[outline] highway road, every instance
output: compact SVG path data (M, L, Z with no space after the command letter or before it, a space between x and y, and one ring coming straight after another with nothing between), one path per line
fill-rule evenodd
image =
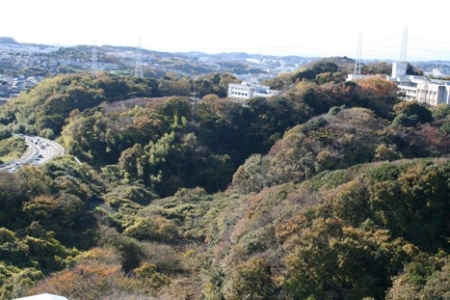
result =
M7 170L12 173L22 166L27 165L41 165L57 156L61 156L64 155L64 148L56 142L40 137L20 135L16 136L20 138L24 138L27 146L27 149L23 155L18 159L7 163L0 166L0 170Z

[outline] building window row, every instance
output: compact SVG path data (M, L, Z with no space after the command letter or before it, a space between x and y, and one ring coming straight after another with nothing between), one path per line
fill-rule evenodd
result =
M232 91L232 95L247 96L248 96L248 93L233 92Z

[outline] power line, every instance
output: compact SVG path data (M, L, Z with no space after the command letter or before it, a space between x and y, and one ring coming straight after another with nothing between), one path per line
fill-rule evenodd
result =
M440 44L446 45L450 46L450 43L448 42L439 41L424 39L412 37L410 37L409 40L419 41L420 42L424 42Z
M433 50L418 48L413 48L415 47L411 48L412 47L408 48L411 50L415 50L425 52L442 53L444 53L449 54L449 50Z

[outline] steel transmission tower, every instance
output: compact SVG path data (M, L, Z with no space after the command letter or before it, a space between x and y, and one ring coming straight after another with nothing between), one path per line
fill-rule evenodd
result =
M354 74L356 75L360 75L361 73L361 65L362 47L362 35L361 32L358 36L358 40L356 58L354 70Z
M197 97L196 80L198 78L194 78L193 83L193 88L194 90L192 94L193 95L192 102L191 113L194 118L194 116L197 110Z
M33 53L32 48L31 50L31 46L28 46L28 55L26 63L28 67L32 67Z
M408 37L408 28L406 27L405 26L402 36L401 50L400 57L400 62L406 62L407 43Z
M92 48L91 59L91 69L92 75L97 76L98 74L98 63L97 50L96 41L94 41L94 44Z
M136 63L135 67L134 76L141 78L143 77L142 57L141 47L141 38L138 38L138 42L136 56Z

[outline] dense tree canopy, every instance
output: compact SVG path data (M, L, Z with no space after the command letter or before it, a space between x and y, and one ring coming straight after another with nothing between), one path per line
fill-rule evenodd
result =
M312 63L303 69L271 80L283 93L270 98L256 97L241 104L225 97L227 84L238 80L231 75L215 73L191 78L168 73L159 80L102 74L97 77L84 74L60 75L46 80L0 108L0 160L11 161L27 149L22 139L14 137L13 133L37 134L58 140L66 149L66 155L52 160L41 166L24 166L15 172L0 171L0 298L9 299L44 292L59 293L71 299L403 299L448 299L450 218L449 151L450 111L447 106L431 108L416 102L400 102L396 86L379 76L348 83L343 79L350 59L331 59ZM386 65L380 63L365 67L385 72Z

